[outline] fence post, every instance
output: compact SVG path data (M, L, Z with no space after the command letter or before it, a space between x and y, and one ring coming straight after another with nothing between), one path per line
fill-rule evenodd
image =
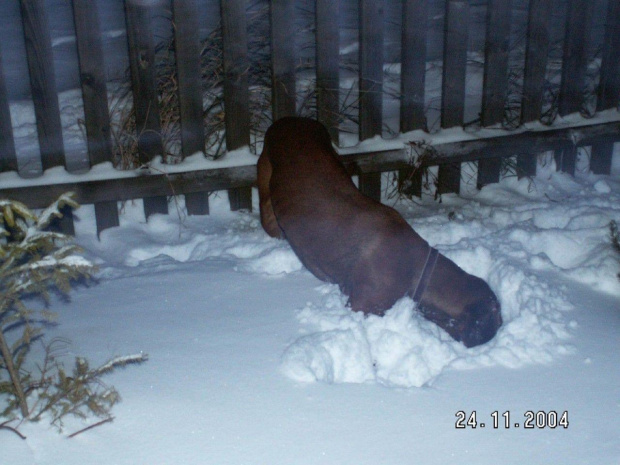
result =
M360 0L359 7L359 22L360 26L359 49L359 135L360 141L382 134L383 65L383 21L384 11L383 0ZM381 173L359 173L359 187L360 191L376 200L380 200L381 192Z
M272 0L270 4L272 79L272 105L273 121L288 116L292 116L296 114L295 43L295 0Z
M32 93L32 98L34 105L43 170L56 166L65 166L65 157L59 106L55 77L52 48L47 16L44 0L20 0L22 19L24 30L27 57Z
M402 133L418 129L427 129L425 113L425 80L427 45L428 0L403 0L403 18L401 40L401 94L400 117L400 132ZM406 168L398 171L399 187L406 195L421 195L422 176L424 169L420 168Z
M467 0L447 0L445 18L441 110L441 128L448 128L462 125L464 121L465 89L467 58L469 8ZM438 176L438 194L454 192L458 194L460 187L460 163L440 165Z
M425 79L427 44L428 0L403 0L403 17L401 41L401 94L400 117L400 132L407 132L418 129L426 129L425 104Z
M27 60L30 77L32 99L35 113L42 168L44 171L54 166L66 166L65 154L60 113L55 77L52 47L47 14L43 0L20 0L21 11L25 40ZM60 220L56 220L50 224L50 228L70 235L74 234L73 216L71 210L67 208L63 212L63 216Z
M592 19L593 2L586 0L569 0L564 45L561 80L558 107L558 112L560 116L581 111L583 104L583 96L582 91L585 81L587 66L587 58L588 44ZM563 150L555 156L560 160L560 169L570 171L574 174L576 151L575 147ZM595 152L597 151L593 145L592 150L592 159L596 159Z
M128 44L134 109L136 114L136 122L140 163L148 163L154 156L163 155L159 107L154 62L154 50L150 16L151 8L137 0L125 0ZM146 218L155 213L168 213L167 196L144 197L144 210Z
M593 174L610 174L614 149L614 140L601 140L593 143L591 148L590 169Z
M468 3L464 0L447 0L446 5L444 40L441 115L441 128L448 128L456 126L462 126L464 120L465 86L467 59L468 29Z
M600 81L598 92L597 110L600 111L618 107L620 93L620 2L610 0L608 6L603 47ZM590 166L591 171L596 174L610 174L614 146L613 142L602 142L593 144L591 153Z
M576 163L577 147L573 145L557 150L554 152L554 156L556 164L556 168L560 171L574 176L575 172Z
M609 0L606 20L604 41L603 45L601 71L597 107L597 111L618 107L620 95L620 1Z
M317 0L316 7L316 67L318 120L326 126L333 142L337 145L339 141L338 123L339 119L339 6L339 0Z
M90 166L108 161L113 162L113 154L111 145L109 112L107 98L106 80L98 14L96 2L88 0L72 0L73 8L83 101L88 150ZM113 201L99 202L94 203L98 237L104 229L118 226L119 222L117 202Z
M0 53L0 172L9 171L18 171L18 167L14 142L14 137L12 127L12 123L8 98L5 79L2 62L2 57Z
M505 100L508 81L508 70L511 10L511 0L489 0L487 7L485 54L481 119L481 123L484 127L503 123L504 118ZM501 167L501 157L494 158L481 158L478 162L477 188L479 189L488 184L499 182Z
M548 0L530 0L528 16L528 25L525 62L523 92L521 112L521 124L532 121L536 121L541 118L543 94L549 47L549 23L551 12L552 2ZM536 156L531 154L517 154L517 174L519 178L525 176L532 176L536 174Z
M205 138L204 131L200 53L199 23L194 0L172 0L175 41L176 64L178 80L178 91L180 115L182 153L184 159L198 152L205 152ZM203 215L209 213L208 192L185 193L185 204L189 215Z
M551 12L552 2L548 0L530 0L529 10L524 77L521 117L521 124L541 119L542 102L549 47L549 21Z
M233 150L249 145L250 141L249 79L248 38L246 12L246 0L221 0L221 16L223 36L224 79L224 100L227 150ZM228 190L229 201L231 210L235 211L241 209L252 210L252 191L251 186Z
M560 89L558 111L561 116L581 111L583 102L583 95L582 90L584 85L587 66L587 56L592 18L593 2L589 0L570 0L568 10L565 35L562 68L562 75Z
M504 115L506 91L508 82L508 67L510 32L511 0L489 0L487 7L485 54L481 118L482 126L486 127L503 122Z

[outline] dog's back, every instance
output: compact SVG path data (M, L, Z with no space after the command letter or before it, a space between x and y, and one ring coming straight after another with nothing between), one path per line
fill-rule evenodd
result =
M410 227L395 210L371 199L359 192L333 148L327 131L318 121L302 118L285 118L275 123L267 132L263 152L259 161L259 187L261 191L261 213L263 225L277 223L281 233L273 235L286 238L304 265L320 279L338 284L350 298L353 309L380 314L406 293L413 277L417 253L424 254L427 245Z

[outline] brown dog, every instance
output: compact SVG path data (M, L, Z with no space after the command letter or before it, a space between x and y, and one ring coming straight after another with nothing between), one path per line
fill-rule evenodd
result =
M470 347L485 343L495 335L502 322L498 300L487 284L480 278L470 275L428 245L395 210L360 193L333 149L328 132L322 124L307 118L284 118L273 124L266 133L263 151L258 161L258 181L262 227L270 236L287 239L294 251L306 268L321 280L337 284L346 295L353 310L381 315L403 296L408 295L412 297L425 317L445 330L455 339Z

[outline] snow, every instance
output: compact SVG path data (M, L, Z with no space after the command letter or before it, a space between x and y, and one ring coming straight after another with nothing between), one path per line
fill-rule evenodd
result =
M119 390L124 401L113 409L115 420L67 440L69 434L86 426L80 421L68 422L62 435L45 423L20 425L26 440L0 428L0 465L271 464L318 464L399 465L409 463L524 464L542 457L548 463L614 465L620 464L618 347L620 324L620 261L610 245L609 221L620 221L620 154L616 149L611 177L588 174L587 157L580 156L576 179L556 172L554 163L540 164L534 181L509 177L480 191L463 181L462 196L444 195L438 203L428 191L421 201L389 200L428 242L469 272L486 280L500 299L504 324L492 342L469 350L419 315L412 300L403 298L382 318L351 313L337 287L322 283L305 270L286 242L270 238L261 230L255 194L253 213L229 211L225 192L210 196L210 216L186 216L182 198L171 201L170 215L154 215L145 221L141 201L123 203L119 227L106 230L97 240L93 206L84 206L75 213L78 244L99 268L96 283L75 289L70 300L52 299L49 310L58 314L58 324L47 329L47 338L68 338L73 344L66 363L79 354L96 366L134 354L148 354L148 362L118 370L104 379ZM412 138L434 144L500 135L501 129L484 129L473 133L455 128L430 134L416 131L387 140L377 137L357 145L357 135L341 137L348 151L401 149ZM32 102L11 102L11 113L21 174L39 175L38 146ZM146 170L120 172L107 162L79 175L60 166L28 180L13 173L0 173L0 186L11 187L139 176ZM71 164L78 167L85 157L80 91L72 90L60 94L65 144ZM243 149L213 163L198 154L173 167L154 160L148 172L173 172L255 164L256 156ZM568 412L569 428L523 429L526 411ZM613 109L587 120L571 114L548 127L533 123L517 130L544 130L563 126L618 121L619 113ZM440 68L427 69L427 101L431 114L439 98ZM468 116L477 116L481 74L468 77ZM487 427L455 429L456 413L474 413ZM510 412L512 428L492 428L491 413ZM386 119L396 128L397 103L385 101ZM476 169L463 164L464 173Z
M45 424L22 424L23 441L8 430L0 430L1 463L42 465L166 463L381 464L466 462L519 464L543 455L551 463L616 464L620 456L617 425L620 378L617 363L620 299L619 262L609 243L609 221L620 220L620 179L616 176L595 176L583 173L576 178L541 170L533 182L511 178L464 197L444 195L440 204L427 195L420 201L398 201L394 205L423 237L467 271L487 280L501 301L504 326L490 343L469 350L417 314L413 301L403 298L382 318L351 313L337 287L320 282L304 269L286 242L270 238L261 230L258 212L229 212L225 195L211 196L211 216L185 216L182 202L171 206L171 215L153 215L147 223L138 214L140 202L125 205L120 227L104 231L100 242L96 237L92 205L77 210L77 241L100 269L97 284L75 289L70 300L53 300L50 310L59 314L59 325L48 330L48 337L65 337L74 342L70 354L88 357L94 367L123 354L149 353L149 362L117 371L105 378L120 391L124 401L113 409L115 420L67 440L65 436L85 426L80 421L68 422L64 436ZM491 413L510 411L511 422L523 424L526 410L568 412L569 427L552 429L492 428ZM455 429L457 411L475 412L485 428Z

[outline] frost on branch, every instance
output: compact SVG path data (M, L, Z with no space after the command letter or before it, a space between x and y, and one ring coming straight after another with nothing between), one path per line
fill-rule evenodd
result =
M39 216L37 222L37 227L40 229L47 227L55 218L60 218L64 215L60 211L67 206L75 210L80 207L74 199L75 195L71 192L61 195L55 202L44 210Z

